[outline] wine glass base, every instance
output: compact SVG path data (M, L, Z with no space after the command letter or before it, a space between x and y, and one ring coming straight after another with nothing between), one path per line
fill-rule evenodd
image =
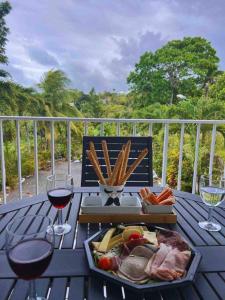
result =
M221 230L221 226L218 224L213 222L203 221L198 223L201 228L208 231L219 231Z
M62 236L60 235L64 235L70 232L71 230L71 225L70 225L66 223L65 224L59 225L53 225L54 230L54 234L57 235ZM46 231L50 234L52 234L52 229L50 228Z

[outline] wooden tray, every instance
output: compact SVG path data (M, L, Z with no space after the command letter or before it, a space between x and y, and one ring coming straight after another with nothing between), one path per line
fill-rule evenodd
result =
M177 221L177 216L175 212L173 210L173 213L167 214L145 214L142 212L139 214L112 214L108 215L98 214L100 215L94 214L83 214L80 212L78 221L80 222L78 223L119 223L140 222L144 222L154 224L164 224L162 223L171 224L175 224Z

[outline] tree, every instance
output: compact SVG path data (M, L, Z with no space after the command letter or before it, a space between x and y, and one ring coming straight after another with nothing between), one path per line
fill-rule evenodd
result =
M135 70L130 73L127 80L130 85L131 91L137 95L137 99L136 102L145 103L159 102L172 104L177 102L177 94L183 94L186 96L200 96L208 85L218 73L218 65L219 59L216 55L216 51L212 47L209 41L200 37L187 37L182 40L177 40L171 41L154 53L148 52L141 56L140 61L135 66Z
M83 94L75 101L75 105L85 116L90 117L95 117L97 118L102 116L103 107L102 104L100 97L96 93L94 89L93 87L88 94Z
M0 3L0 63L3 64L7 64L8 60L6 55L5 52L5 48L7 40L7 35L9 32L9 30L7 26L6 27L5 16L10 13L11 7L11 6L9 2L7 1L5 1ZM8 76L10 74L4 70L0 69L0 77L4 78Z
M210 97L220 101L225 101L225 72L224 72L216 78L214 83L213 84L209 86L209 95Z

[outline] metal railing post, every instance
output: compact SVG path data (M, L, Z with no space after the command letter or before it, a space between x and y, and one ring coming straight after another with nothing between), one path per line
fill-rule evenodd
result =
M35 170L35 179L36 187L35 191L37 196L39 192L39 179L38 174L39 176L38 171L39 171L38 168L38 148L37 131L37 121L34 121L34 154Z
M198 163L199 146L200 140L200 124L198 124L197 127L196 137L195 152L194 169L193 175L192 190L192 194L195 194L196 188L197 171Z
M51 124L51 167L52 175L56 174L55 173L55 147L54 132L54 121L52 121Z
M18 119L16 122L16 134L17 150L17 157L18 173L18 181L19 195L19 199L22 199L22 179L21 162L21 157L20 140L20 124Z
M183 154L183 150L184 136L184 132L185 124L182 124L181 127L180 141L179 154L179 158L178 173L178 177L177 188L180 192L181 188L181 184L182 170L182 166Z
M167 123L165 123L164 132L164 138L163 151L163 155L162 172L162 186L165 186L166 184L167 168L168 151L168 142L169 128L169 124Z
M3 127L2 120L0 120L0 146L1 164L1 169L2 183L2 187L3 199L5 205L7 201L6 186L6 176L5 163L4 146L3 131Z
M69 120L67 123L67 152L68 168L68 174L71 175L71 125Z

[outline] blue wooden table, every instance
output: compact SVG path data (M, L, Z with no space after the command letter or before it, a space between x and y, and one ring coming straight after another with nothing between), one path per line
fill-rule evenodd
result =
M225 300L225 206L215 208L214 217L222 226L222 231L212 233L202 230L198 225L198 220L203 220L207 218L207 209L201 201L200 197L192 194L174 191L177 199L175 209L178 217L178 221L176 225L168 225L164 227L178 231L197 248L199 249L203 256L194 284L182 288L159 291L154 293L140 294L136 294L117 285L109 284L98 279L90 275L88 269L83 247L83 241L100 229L102 224L78 224L77 219L82 195L85 195L98 192L97 188L90 187L76 189L73 201L63 211L63 219L72 225L72 231L66 236L56 238L55 250L53 259L48 269L41 279L37 280L37 288L41 294L52 300L79 300L83 299L92 300L108 299L113 300L120 300L124 299L135 300L143 299L148 300L215 300ZM22 280L18 280L8 265L6 258L4 249L5 235L5 229L8 223L15 217L23 216L29 214L42 214L50 216L54 220L56 220L56 209L50 204L45 194L0 206L0 300L21 300L26 299L28 288L28 283ZM126 188L126 193L136 194L139 189L138 187ZM23 224L24 232L29 228L36 224ZM159 192L157 188L154 191Z

